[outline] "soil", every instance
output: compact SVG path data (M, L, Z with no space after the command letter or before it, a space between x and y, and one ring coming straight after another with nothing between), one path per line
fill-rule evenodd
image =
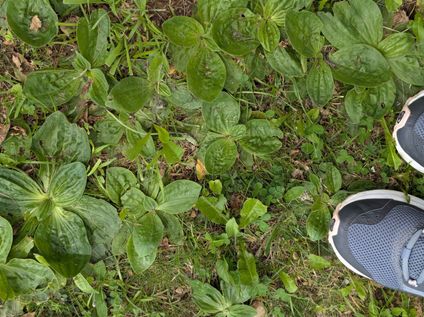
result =
M157 25L161 25L164 21L173 16L178 15L191 16L194 5L198 0L155 0L153 1L149 1L147 5L149 14L151 15L151 18Z

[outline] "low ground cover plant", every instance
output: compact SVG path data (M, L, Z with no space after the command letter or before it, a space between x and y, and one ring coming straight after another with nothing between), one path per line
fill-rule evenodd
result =
M397 157L390 130L401 104L424 85L423 49L424 25L422 2L357 0L199 0L195 1L99 0L0 0L0 315L5 316L133 316L211 316L230 317L281 316L420 316L422 301L393 293L349 274L336 260L325 240L333 208L349 194L370 188L392 188L423 196L423 181Z

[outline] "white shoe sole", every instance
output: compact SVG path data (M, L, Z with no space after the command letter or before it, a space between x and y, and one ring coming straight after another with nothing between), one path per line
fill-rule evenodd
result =
M408 99L402 110L404 114L402 118L395 126L393 132L393 137L395 141L397 151L404 161L410 165L415 169L424 174L424 166L423 166L417 162L403 149L398 141L397 136L397 131L405 126L406 123L409 118L411 113L409 107L412 103L420 98L424 97L424 90L414 96Z
M401 202L406 202L414 206L424 210L424 200L411 195L407 196L401 192L390 190L371 190L358 193L350 196L345 200L339 204L333 214L333 223L331 228L330 228L328 240L334 251L339 260L348 268L352 271L366 278L371 279L371 277L367 276L360 272L356 269L345 259L341 255L336 248L333 238L338 234L340 223L340 219L339 212L347 205L352 203L356 201L368 199L389 199Z

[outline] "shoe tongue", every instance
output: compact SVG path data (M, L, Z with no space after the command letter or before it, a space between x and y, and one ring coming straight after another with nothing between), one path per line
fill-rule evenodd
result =
M408 263L409 274L411 278L417 280L418 278L424 270L424 236L422 235L421 235L416 242L411 251L411 252Z

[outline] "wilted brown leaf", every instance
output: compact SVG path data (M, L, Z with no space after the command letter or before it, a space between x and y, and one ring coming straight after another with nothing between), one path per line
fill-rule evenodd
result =
M42 25L42 23L40 19L36 14L32 19L31 21L30 28L31 31L37 32L41 29Z

